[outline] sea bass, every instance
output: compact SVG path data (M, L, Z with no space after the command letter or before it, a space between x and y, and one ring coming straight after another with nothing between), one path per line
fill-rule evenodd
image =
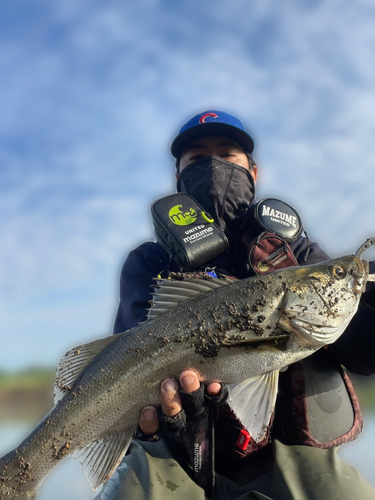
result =
M55 387L55 407L19 446L0 459L0 500L21 500L35 498L37 488L47 473L69 454L78 459L95 489L112 475L125 453L136 430L140 411L146 405L159 403L159 383L167 377L177 378L181 371L188 368L196 369L202 380L225 382L229 388L229 403L234 412L257 441L261 440L267 428L275 403L279 370L311 354L323 346L334 342L343 332L355 313L368 280L374 281L374 276L369 274L369 264L359 257L375 241L372 237L355 254L314 265L286 268L269 274L231 282L219 279L159 280L148 319L129 331L97 340L70 350L61 360L57 371Z

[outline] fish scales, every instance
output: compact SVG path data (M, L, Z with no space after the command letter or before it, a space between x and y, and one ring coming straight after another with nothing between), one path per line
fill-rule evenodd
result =
M21 500L33 497L38 486L48 471L69 454L82 449L85 453L84 462L91 471L92 485L97 486L110 476L126 449L126 445L136 428L141 408L149 404L158 405L160 381L167 377L177 378L182 369L195 368L202 379L223 381L228 384L235 384L247 379L274 372L312 353L326 343L334 341L343 331L355 312L368 275L368 264L353 255L317 265L286 269L265 275L234 282L182 302L151 320L142 323L130 331L75 348L62 359L55 384L62 397L54 408L19 446L0 460L0 500ZM103 468L100 462L110 462L110 454L105 451L105 443L118 461ZM87 366L79 367L82 356L87 362ZM80 374L74 379L71 374L72 368ZM97 449L98 456L91 452L89 446ZM115 443L123 441L122 450Z

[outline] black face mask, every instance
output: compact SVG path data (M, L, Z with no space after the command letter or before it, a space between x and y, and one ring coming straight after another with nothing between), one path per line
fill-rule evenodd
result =
M189 194L211 215L230 240L236 235L247 213L249 207L254 199L254 179L247 169L216 156L207 156L185 167L177 179L177 191Z

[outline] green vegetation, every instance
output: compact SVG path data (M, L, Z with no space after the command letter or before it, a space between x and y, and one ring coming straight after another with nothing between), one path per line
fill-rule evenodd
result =
M19 421L27 421L31 423L35 423L47 413L53 407L53 384L55 373L55 369L32 368L16 373L0 372L0 422Z
M17 388L38 388L45 385L50 384L52 388L56 370L55 368L48 369L35 367L15 373L0 372L0 392L6 390L11 390Z
M362 410L368 410L375 411L375 376L369 377L365 377L349 375L352 381L356 391L360 404Z

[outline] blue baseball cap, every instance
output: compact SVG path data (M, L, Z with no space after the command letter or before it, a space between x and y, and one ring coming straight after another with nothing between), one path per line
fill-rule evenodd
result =
M208 110L196 115L183 125L175 139L173 141L171 147L171 153L176 159L180 156L187 143L202 136L213 135L228 137L234 140L240 144L247 153L252 153L254 149L254 142L252 138L246 131L240 120L234 116L222 111L214 110Z

